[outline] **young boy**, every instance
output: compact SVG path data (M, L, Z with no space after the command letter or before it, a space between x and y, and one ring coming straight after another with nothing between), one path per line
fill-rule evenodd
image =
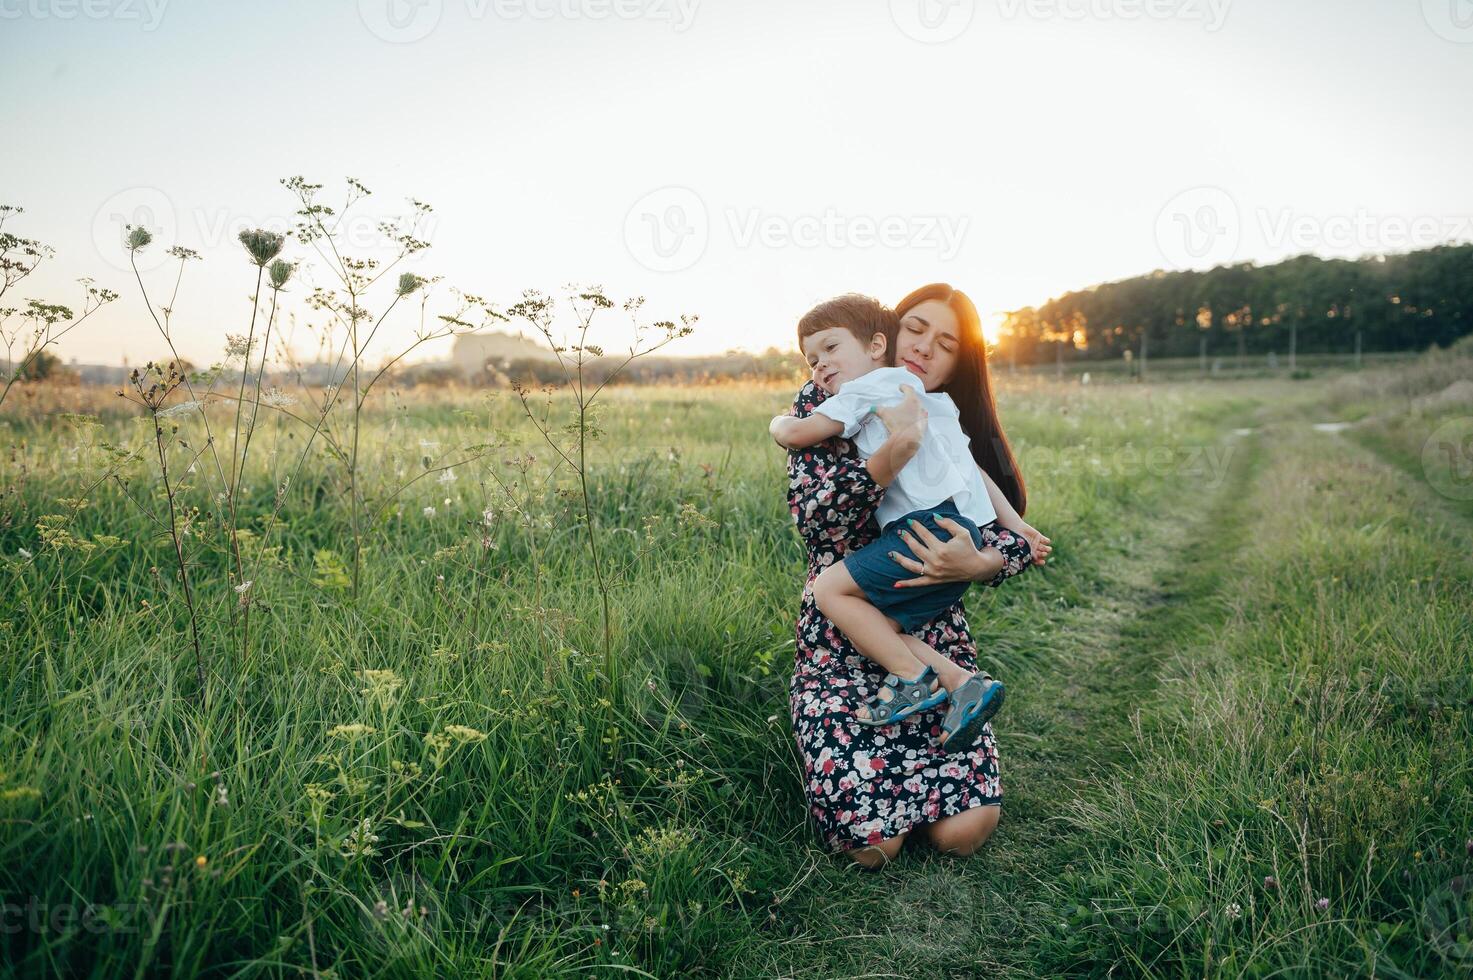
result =
M769 424L773 438L788 449L806 448L838 435L854 440L862 455L873 455L890 435L873 408L899 402L903 385L915 390L927 414L916 455L896 474L876 512L883 531L877 540L821 572L812 589L818 609L845 633L860 652L891 672L878 696L860 710L855 719L868 725L888 725L951 698L954 706L943 726L942 744L973 745L1003 702L1004 686L984 673L970 674L908 632L930 622L964 595L968 581L896 589L895 582L914 575L891 557L892 552L915 558L900 531L918 523L935 533L943 516L966 529L979 551L984 546L978 528L994 521L1021 534L997 513L1020 518L975 463L954 402L944 393L928 391L911 371L887 366L899 325L894 313L875 300L854 296L824 303L799 321L799 342L816 384L831 395L807 418L779 415Z

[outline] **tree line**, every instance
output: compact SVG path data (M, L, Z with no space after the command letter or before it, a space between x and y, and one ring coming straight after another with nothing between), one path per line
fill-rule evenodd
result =
M1409 350L1446 345L1473 331L1473 244L1459 244L1400 254L1348 260L1301 255L1263 268L1248 262L1200 271L1161 271L1062 295L1036 308L1029 307L1006 314L999 337L998 354L1017 363L1117 358L1127 351L1158 357L1265 354L1271 352L1342 353Z

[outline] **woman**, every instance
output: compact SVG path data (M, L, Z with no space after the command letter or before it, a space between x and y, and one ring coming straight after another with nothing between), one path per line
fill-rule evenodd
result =
M878 411L891 436L869 460L858 459L850 442L840 439L789 454L789 504L809 552L808 574L797 626L797 648L789 701L796 739L805 761L805 786L809 807L827 844L871 869L892 860L913 828L922 827L938 851L965 856L977 850L998 824L1001 798L997 746L989 725L979 743L946 751L935 744L945 707L919 713L893 726L867 727L854 721L854 712L876 693L885 675L815 608L811 585L819 571L872 540L879 531L872 514L888 483L916 450L912 427L925 419L918 401L911 393L898 407ZM1025 486L998 422L978 313L964 293L941 284L924 287L901 300L895 363L917 375L927 390L944 390L955 400L978 462L1021 515L1026 508ZM996 549L977 550L966 533L941 541L927 531L910 545L918 560L902 562L918 576L911 583L971 581L998 582L1046 559L1050 542L1035 531L1025 539L1007 533ZM960 666L975 670L975 650L960 602L915 634ZM826 395L810 382L795 400L794 414L805 417Z

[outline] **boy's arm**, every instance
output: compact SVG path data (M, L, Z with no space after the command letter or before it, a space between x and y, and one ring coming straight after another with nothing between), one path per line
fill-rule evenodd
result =
M985 484L994 510L998 516L998 522L1001 526L1020 534L1027 525L992 479L982 467L978 466L978 470Z
M1033 553L1034 564L1043 565L1052 549L1050 540L1026 522L1018 513L985 470L978 466L979 471L987 488L994 509L998 516L998 523L1003 527L1021 536L1027 540Z
M798 418L788 415L776 415L770 423L769 432L777 442L785 448L790 450L808 448L840 434L844 431L844 423L816 413L805 418Z

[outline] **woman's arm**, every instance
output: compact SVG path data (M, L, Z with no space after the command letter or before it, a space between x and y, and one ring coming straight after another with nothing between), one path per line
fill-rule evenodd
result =
M990 581L1002 567L1000 556L995 549L976 549L966 528L949 518L937 519L938 525L951 533L944 542L922 525L913 525L908 533L902 532L916 559L912 560L901 554L894 555L897 562L918 576L897 583L897 587L912 587L949 582ZM1044 565L1052 549L1050 540L1021 519L988 475L981 471L999 515L998 523L1028 541L1034 565Z
M885 487L876 481L865 461L850 453L839 453L835 448L843 443L831 440L807 449L789 451L787 467L789 476L788 503L798 530L811 550L833 550L836 528L848 528L852 533L869 522L885 491ZM792 409L793 417L806 418L828 396L810 380L797 394Z

